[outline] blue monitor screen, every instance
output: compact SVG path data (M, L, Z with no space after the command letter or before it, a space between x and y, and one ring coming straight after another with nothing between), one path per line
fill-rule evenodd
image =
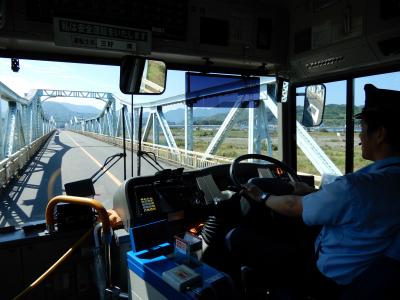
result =
M186 101L188 105L193 105L193 107L216 107L229 108L234 106L238 100L242 103L241 107L247 107L249 102L260 100L260 79L257 77L244 77L228 75L209 75L187 72L186 75Z

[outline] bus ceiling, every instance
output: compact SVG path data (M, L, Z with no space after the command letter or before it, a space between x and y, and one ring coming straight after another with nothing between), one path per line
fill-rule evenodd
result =
M355 1L312 1L320 5L313 8L304 4L292 7L291 16L290 46L289 55L290 67L292 74L292 82L319 80L359 73L400 67L400 10L399 1L389 1L377 0Z
M273 1L269 0L204 1L186 0L165 1L155 0L150 4L146 1L119 1L117 5L109 1L4 0L0 2L0 55L10 57L111 64L119 65L122 57L128 55L138 55L165 61L168 67L173 69L260 75L279 75L295 83L305 82L338 76L344 76L350 72L362 72L384 68L398 68L400 64L400 12L398 1L354 0Z

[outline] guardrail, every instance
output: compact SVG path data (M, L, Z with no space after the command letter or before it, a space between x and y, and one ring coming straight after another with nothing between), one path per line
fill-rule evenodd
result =
M231 163L232 159L227 158L219 156L211 155L206 159L203 158L203 153L192 151L186 151L182 149L175 149L171 150L170 147L144 142L142 144L142 150L148 152L153 152L156 156L158 158L166 162L195 169L207 167L220 164ZM106 135L99 134L91 132L77 131L71 130L71 131L91 137L110 144L117 145L122 147L123 143L123 139L120 137L113 137ZM129 151L131 148L131 141L126 139L126 147ZM138 144L134 142L133 146L133 150L136 151L138 150Z
M47 140L55 131L52 131L37 139L30 144L22 148L18 151L7 158L3 159L0 163L0 187L5 187L18 173L35 154L41 149L43 145Z
M173 152L169 147L145 142L142 142L142 151L152 152L160 159L167 162L195 169L207 167L220 164L230 163L234 160L220 156L210 155L205 161L202 153L191 151L186 151L182 149L173 149ZM113 137L90 132L78 131L70 130L77 133L85 135L113 145L123 146L123 139L120 137ZM321 182L321 176L305 173L298 173L301 175L313 175L316 185L319 186ZM131 144L130 140L126 140L126 148L131 150ZM138 144L134 143L133 147L134 151L137 151Z

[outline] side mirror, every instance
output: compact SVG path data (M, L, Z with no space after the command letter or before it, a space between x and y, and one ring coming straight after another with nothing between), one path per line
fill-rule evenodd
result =
M125 56L122 60L120 68L120 89L122 93L127 94L162 94L165 89L167 68L164 62L156 60L151 60L141 57L129 56Z
M307 86L306 89L304 101L304 108L303 112L302 125L309 127L313 127L318 126L322 123L325 105L326 95L326 87L322 84L317 85Z

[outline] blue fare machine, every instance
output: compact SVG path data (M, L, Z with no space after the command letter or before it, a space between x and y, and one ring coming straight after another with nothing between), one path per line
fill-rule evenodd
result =
M186 231L188 223L185 217L186 210L193 202L199 203L201 195L197 186L185 183L180 180L159 180L153 176L139 177L129 179L122 184L114 196L114 208L122 218L125 229L130 233L131 250L127 254L129 299L231 299L234 294L232 282L228 275L200 261L202 249L202 240L198 236Z

